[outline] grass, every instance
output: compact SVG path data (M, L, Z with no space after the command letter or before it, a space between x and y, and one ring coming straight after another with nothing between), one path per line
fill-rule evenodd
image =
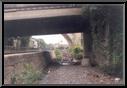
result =
M12 84L34 84L35 83L42 78L42 74L43 76L42 72L33 68L32 64L24 64L24 69L21 74L14 74L12 78Z

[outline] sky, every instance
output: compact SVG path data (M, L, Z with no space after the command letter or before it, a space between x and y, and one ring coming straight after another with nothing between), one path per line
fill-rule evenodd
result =
M53 35L37 35L39 36L35 35L37 36L32 36L32 38L38 39L42 39L48 44L57 44L55 43L64 44L69 44L67 42L61 34L57 34Z

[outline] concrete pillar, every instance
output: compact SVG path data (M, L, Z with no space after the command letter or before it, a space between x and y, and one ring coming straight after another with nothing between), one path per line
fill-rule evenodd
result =
M89 33L83 33L84 45L84 57L90 58L92 51L92 41L91 34Z
M92 38L90 33L89 32L87 33L83 33L83 39L84 53L84 58L82 60L81 65L84 66L89 66L90 65L90 61L92 53Z
M21 44L21 40L19 36L17 38L17 49L20 49Z
M84 47L84 42L83 37L83 33L81 33L81 47Z

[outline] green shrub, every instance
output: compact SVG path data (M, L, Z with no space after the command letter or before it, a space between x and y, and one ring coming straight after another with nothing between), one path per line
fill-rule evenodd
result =
M59 61L62 59L62 54L60 50L59 49L55 49L56 60Z
M35 70L31 64L24 64L24 68L23 72L19 75L16 76L16 81L17 81L23 84L32 84L41 78L41 72L37 70Z
M72 57L79 60L83 58L83 48L82 50L80 46L74 46L69 49L69 50Z

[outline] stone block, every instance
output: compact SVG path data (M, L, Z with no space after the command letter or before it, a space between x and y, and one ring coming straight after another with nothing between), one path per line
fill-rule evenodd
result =
M83 60L82 58L81 65L82 66L90 66L89 59L90 58L84 58Z

